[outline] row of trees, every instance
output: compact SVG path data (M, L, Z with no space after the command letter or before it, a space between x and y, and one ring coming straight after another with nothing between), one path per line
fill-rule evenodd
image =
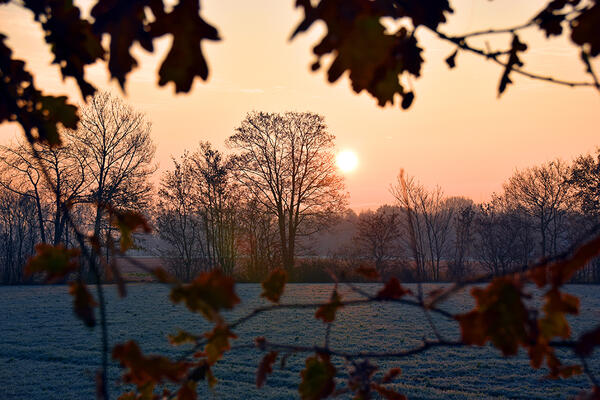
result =
M95 95L81 111L80 128L63 132L64 143L59 148L36 143L33 147L23 142L0 148L0 196L2 204L0 271L2 283L23 282L22 266L40 242L76 247L80 245L72 227L87 227L87 235L108 254L116 242L112 232L111 210L140 212L153 223L163 244L156 251L169 265L178 279L189 280L202 270L218 269L231 276L237 263L242 264L250 278L259 278L267 274L270 268L281 265L292 270L298 239L324 228L346 205L342 178L338 175L334 160L334 136L327 132L323 117L312 113L249 113L226 143L233 153L226 156L208 143L201 143L197 151L186 153L173 161L173 167L164 173L156 197L148 180L156 169L153 160L155 148L150 137L150 124L144 116L108 93Z
M201 143L198 150L173 160L173 168L164 174L159 195L156 223L158 234L169 246L167 253L171 262L171 269L180 279L188 279L201 270L218 268L229 275L233 274L236 261L240 261L247 278L256 279L264 277L272 267L282 266L290 272L293 268L299 239L323 229L344 209L346 196L343 190L343 181L337 172L334 160L334 136L327 132L323 117L312 113L294 113L276 114L255 112L248 115L227 142L233 154L226 156L207 143Z
M166 261L177 278L188 281L202 271L216 269L252 280L262 279L272 269L281 265L291 273L297 256L324 237L318 233L333 226L335 244L315 255L333 257L340 254L352 263L371 262L381 274L401 274L406 279L439 281L460 279L484 269L495 276L513 271L536 260L556 256L577 241L600 216L600 149L596 155L579 156L571 165L559 160L515 172L489 202L477 204L466 198L445 196L441 188L427 189L415 179L400 176L391 189L397 203L357 215L347 211L343 182L334 163L334 136L327 132L323 117L312 113L249 113L226 143L231 153L226 155L207 142L201 142L197 150L173 159L172 167L164 173L155 197L149 179L156 169L153 160L155 148L150 137L150 125L145 116L106 93L96 95L82 111L79 130L64 132L65 143L58 148L36 144L33 148L22 142L0 148L0 279L6 283L24 282L22 267L39 242L79 246L71 226L82 226L107 249L114 244L109 209L141 211L151 220L162 245L153 250ZM600 267L597 262L579 271L578 280L600 281ZM344 242L338 228L342 226L353 240Z
M148 180L156 168L153 162L155 149L150 136L151 127L146 117L106 92L93 97L86 107L81 108L81 121L78 130L66 130L63 135L63 145L57 148L37 143L33 148L21 140L12 145L0 147L0 201L2 205L0 216L0 281L7 283L23 282L22 268L27 258L33 253L35 244L40 242L70 246L78 246L72 226L86 227L89 232L106 244L111 229L107 213L107 206L122 209L145 209L150 204L152 188Z
M504 183L502 191L493 195L490 201L480 204L463 197L445 197L440 187L429 190L412 178L404 179L401 175L391 190L397 201L394 206L383 206L375 212L364 212L356 217L355 253L362 257L368 256L382 273L388 265L399 265L409 268L413 278L419 280L461 279L472 273L484 270L495 276L518 270L536 260L557 256L584 237L589 228L600 221L600 148L595 155L580 155L571 165L559 160L517 171ZM600 281L600 264L597 260L579 271L577 279L583 281Z

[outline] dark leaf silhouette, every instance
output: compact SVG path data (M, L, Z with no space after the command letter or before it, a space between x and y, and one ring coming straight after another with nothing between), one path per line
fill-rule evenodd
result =
M519 57L519 52L523 52L528 49L526 45L520 41L518 35L514 34L510 49L509 54L508 62L506 64L505 69L500 80L498 91L498 96L500 96L505 90L508 84L511 84L510 74L515 67L522 67L523 63Z
M279 302L280 297L283 293L287 279L287 274L285 270L279 268L270 272L268 276L262 283L263 290L260 297L264 297L271 301L275 303Z
M100 37L92 32L92 25L86 20L81 18L81 14L79 8L73 4L72 0L61 1L57 0L28 0L23 4L33 12L36 20L40 22L45 33L45 39L54 55L53 63L60 66L63 77L71 76L75 78L84 98L93 95L96 89L84 79L84 67L104 57L104 51L100 42Z
M546 37L557 36L561 34L563 30L562 25L563 21L565 21L566 15L561 11L568 2L564 0L559 1L551 1L534 19L535 22L539 27L545 33Z
M576 353L582 356L587 356L591 355L593 351L595 346L600 346L600 326L597 326L596 328L583 334L578 340L575 349Z
M208 67L201 49L201 41L206 39L216 41L220 40L217 29L205 22L199 15L200 8L198 0L180 0L170 13L163 13L156 16L156 21L150 25L150 33L154 38L169 33L173 36L172 46L161 66L159 72L159 85L163 86L170 82L175 82L175 92L188 92L192 85L194 78L198 76L205 81L208 77Z
M589 47L589 53L594 57L600 54L600 3L596 2L590 7L587 7L582 13L571 22L572 31L571 38L575 43L581 46L588 45Z
M96 323L94 312L94 308L98 305L88 290L86 285L82 282L77 281L69 284L69 293L73 296L74 306L74 311L77 317L83 321L86 326L90 327L94 327Z
M447 1L429 1L427 6L421 2L411 2L404 7L398 7L378 1L372 2L357 0L347 1L323 0L314 7L309 1L298 1L297 5L304 8L305 17L291 37L307 30L316 20L321 20L327 25L327 34L313 49L314 53L319 59L326 54L334 53L334 59L328 70L328 81L335 82L348 70L353 90L358 93L365 89L377 99L380 106L385 106L388 102L394 104L394 96L398 94L403 97L402 107L407 108L411 105L414 94L406 100L404 88L400 82L400 75L404 73L419 77L422 63L421 50L415 36L404 27L392 33L387 32L380 19L387 16L397 19L408 16L412 19L415 26L422 24L434 27L445 19L444 13L450 10ZM320 62L316 61L312 66L313 70L320 68Z
M445 61L449 67L450 68L455 68L456 64L456 62L455 60L458 53L458 50L455 50L452 54L445 59Z
M67 103L65 96L56 97L43 95L34 85L33 78L30 73L25 70L25 63L20 60L13 60L12 52L4 43L6 36L0 34L0 82L0 123L7 121L16 121L22 126L27 138L31 142L38 141L47 143L54 146L61 143L58 128L59 124L67 128L75 129L79 120L76 107Z
M152 52L153 48L152 38L148 30L148 21L144 7L151 7L153 13L160 14L163 8L162 1L140 0L127 1L109 0L100 0L92 9L91 14L94 18L93 30L98 34L108 33L111 37L108 67L111 75L117 79L123 89L127 75L138 63L129 52L131 47L136 41L146 50Z

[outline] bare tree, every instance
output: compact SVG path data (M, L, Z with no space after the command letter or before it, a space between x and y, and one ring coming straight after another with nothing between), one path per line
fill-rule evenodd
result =
M578 205L582 212L590 216L600 217L600 148L597 148L595 156L589 154L580 156L573 162L569 182L572 186L574 192L574 196L578 203Z
M531 218L515 208L504 196L494 195L490 202L480 205L475 218L474 231L475 235L474 250L478 261L493 275L505 274L514 271L518 266L526 265L531 260L535 245Z
M293 269L297 235L311 234L320 229L328 223L331 216L338 214L346 203L346 195L343 191L343 181L336 169L333 150L334 146L334 135L328 133L322 116L307 112L303 113L289 112L282 114L258 112L248 114L228 141L229 146L239 152L233 159L238 179L265 208L269 213L277 218L281 254L284 267L289 270Z
M148 179L156 168L153 164L155 148L150 137L151 124L147 120L144 114L135 111L120 99L105 92L96 94L80 111L81 117L78 131L68 131L68 135L77 149L83 162L86 177L89 181L87 201L96 206L93 222L94 235L100 239L106 205L126 209L142 209L149 205L151 188Z
M412 249L417 269L417 279L428 279L439 280L441 276L441 263L448 250L452 218L454 211L446 201L442 189L438 186L430 192L412 178L405 180L400 173L396 184L391 186L391 193L396 199L404 214L406 246Z
M575 202L573 209L579 214L571 215L570 221L574 221L570 230L571 234L570 240L573 242L579 241L586 230L588 228L600 220L600 148L598 148L595 155L588 154L579 156L573 163L569 182L573 191ZM578 278L583 281L600 282L600 258L596 258L591 263L581 270Z
M564 216L570 205L571 197L569 181L570 169L565 163L559 160L555 160L545 164L520 171L516 171L504 186L505 198L514 206L530 216L535 220L540 242L540 249L539 253L542 258L559 253L560 247L560 235L564 228Z
M22 196L14 192L3 187L0 187L0 282L6 284L22 283L24 281L23 266L28 258L33 254L35 245L39 240L39 230L37 224L37 219L35 203L32 197L28 196Z
M10 191L19 196L29 198L35 209L40 239L44 243L47 239L45 221L45 210L43 202L43 192L45 189L45 183L43 174L35 160L27 144L21 140L9 146L0 146L0 174L2 174L2 179L0 179L0 186Z
M454 232L453 248L452 250L451 259L448 264L448 276L455 280L460 280L469 274L469 261L468 259L471 254L473 237L473 223L475 212L473 201L463 197L452 197L446 200L447 205L454 210L453 215L452 224Z
M378 208L375 212L369 210L358 215L357 230L354 239L360 253L365 254L374 261L376 269L382 274L386 262L399 256L401 251L401 247L399 241L401 235L400 224L401 212L398 208L389 206L383 206Z
M250 198L240 204L238 215L240 227L239 232L239 238L238 242L244 257L244 263L243 264L246 278L255 281L261 281L268 275L269 271L281 263L278 236L278 228L276 218L266 210L261 202L254 198Z
M197 211L196 198L195 192L196 188L194 169L195 165L187 153L182 156L180 161L173 159L173 169L165 172L161 180L161 185L158 195L155 223L159 237L167 243L169 248L159 250L165 255L174 275L180 279L187 281L191 280L205 265L206 257L204 249L205 234L201 218Z
M196 195L198 210L203 219L206 238L206 252L211 266L221 269L226 275L231 275L235 266L236 252L235 242L237 226L237 207L240 203L239 197L240 193L233 180L230 161L224 157L221 152L213 148L209 142L202 142L198 151L194 153L191 157L195 165L193 171L197 188Z

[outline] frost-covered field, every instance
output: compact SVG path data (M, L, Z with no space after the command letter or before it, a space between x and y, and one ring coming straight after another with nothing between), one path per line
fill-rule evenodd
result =
M65 286L39 286L35 287L0 287L0 399L91 399L95 397L94 375L99 363L99 329L87 330L72 314L70 297ZM503 360L496 350L487 347L439 349L395 362L379 362L380 371L393 366L401 366L403 373L395 387L412 399L474 399L497 398L535 399L568 398L589 385L584 377L553 381L545 379L546 370L533 371L524 355ZM131 339L138 341L144 352L176 355L184 349L170 347L165 336L179 328L199 332L208 327L201 316L192 314L181 305L175 306L167 302L168 288L155 284L128 285L129 295L124 299L118 299L114 286L107 288L110 341L114 344ZM377 304L343 309L339 313L332 330L332 347L346 350L397 350L418 345L423 337L433 337L421 310L390 304ZM290 356L285 370L276 370L262 390L255 389L255 371L261 356L256 350L237 350L224 359L215 370L219 383L213 391L201 387L207 397L221 399L285 399L297 397L297 386L305 355ZM235 331L241 337L234 344L248 343L258 336L265 336L273 341L308 345L322 342L324 325L313 318L314 310L287 310L261 315ZM582 316L571 320L576 333L589 329L600 320L600 286L568 286L568 291L581 297ZM283 302L309 302L327 300L332 286L324 284L293 284L287 286ZM226 316L231 319L261 304L259 285L245 284L236 287L243 304L234 312ZM469 295L460 294L443 306L449 311L468 310L472 305ZM441 332L450 339L458 336L455 324L435 318ZM120 371L116 364L110 370L111 392L113 396L125 389L117 383ZM591 367L600 372L600 356L597 351ZM362 285L367 290L373 290L374 286ZM424 285L428 291L436 285ZM341 375L344 365L338 364Z

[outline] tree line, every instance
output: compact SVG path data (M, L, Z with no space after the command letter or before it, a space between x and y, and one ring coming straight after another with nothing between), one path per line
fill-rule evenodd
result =
M341 276L361 265L373 266L381 276L398 276L407 281L461 280L484 271L496 276L514 272L536 260L554 257L582 238L587 228L597 223L600 215L600 152L579 156L570 164L557 160L515 172L489 201L477 205L466 197L447 197L440 187L426 188L415 178L400 176L390 188L396 203L358 214L348 209L343 180L335 165L334 136L328 132L323 117L313 113L249 113L226 142L229 153L218 150L210 142L201 142L197 149L172 158L172 165L163 174L156 190L149 181L156 169L150 123L147 117L108 93L99 93L82 110L80 128L63 132L64 144L56 148L37 143L32 149L23 141L0 147L0 278L3 283L23 283L34 278L23 275L23 268L38 243L78 247L67 216L86 228L109 259L119 230L111 216L111 209L135 211L148 217L161 244L153 253L164 260L173 276L188 282L199 273L216 269L242 280L260 281L274 269L282 266L293 280L327 280L331 272ZM600 264L597 259L578 272L575 281L600 282Z
M414 178L404 179L401 175L391 189L397 203L347 217L355 220L356 227L355 242L356 253L363 257L368 256L381 274L389 267L403 275L405 279L419 281L460 280L485 272L493 276L503 276L512 272L517 272L536 261L555 257L580 241L591 227L598 223L600 212L600 149L594 154L580 155L570 164L557 159L540 165L518 170L504 183L501 191L493 194L490 200L477 204L465 197L445 196L440 186L429 190ZM594 260L576 274L575 281L598 282L600 278L600 261Z

